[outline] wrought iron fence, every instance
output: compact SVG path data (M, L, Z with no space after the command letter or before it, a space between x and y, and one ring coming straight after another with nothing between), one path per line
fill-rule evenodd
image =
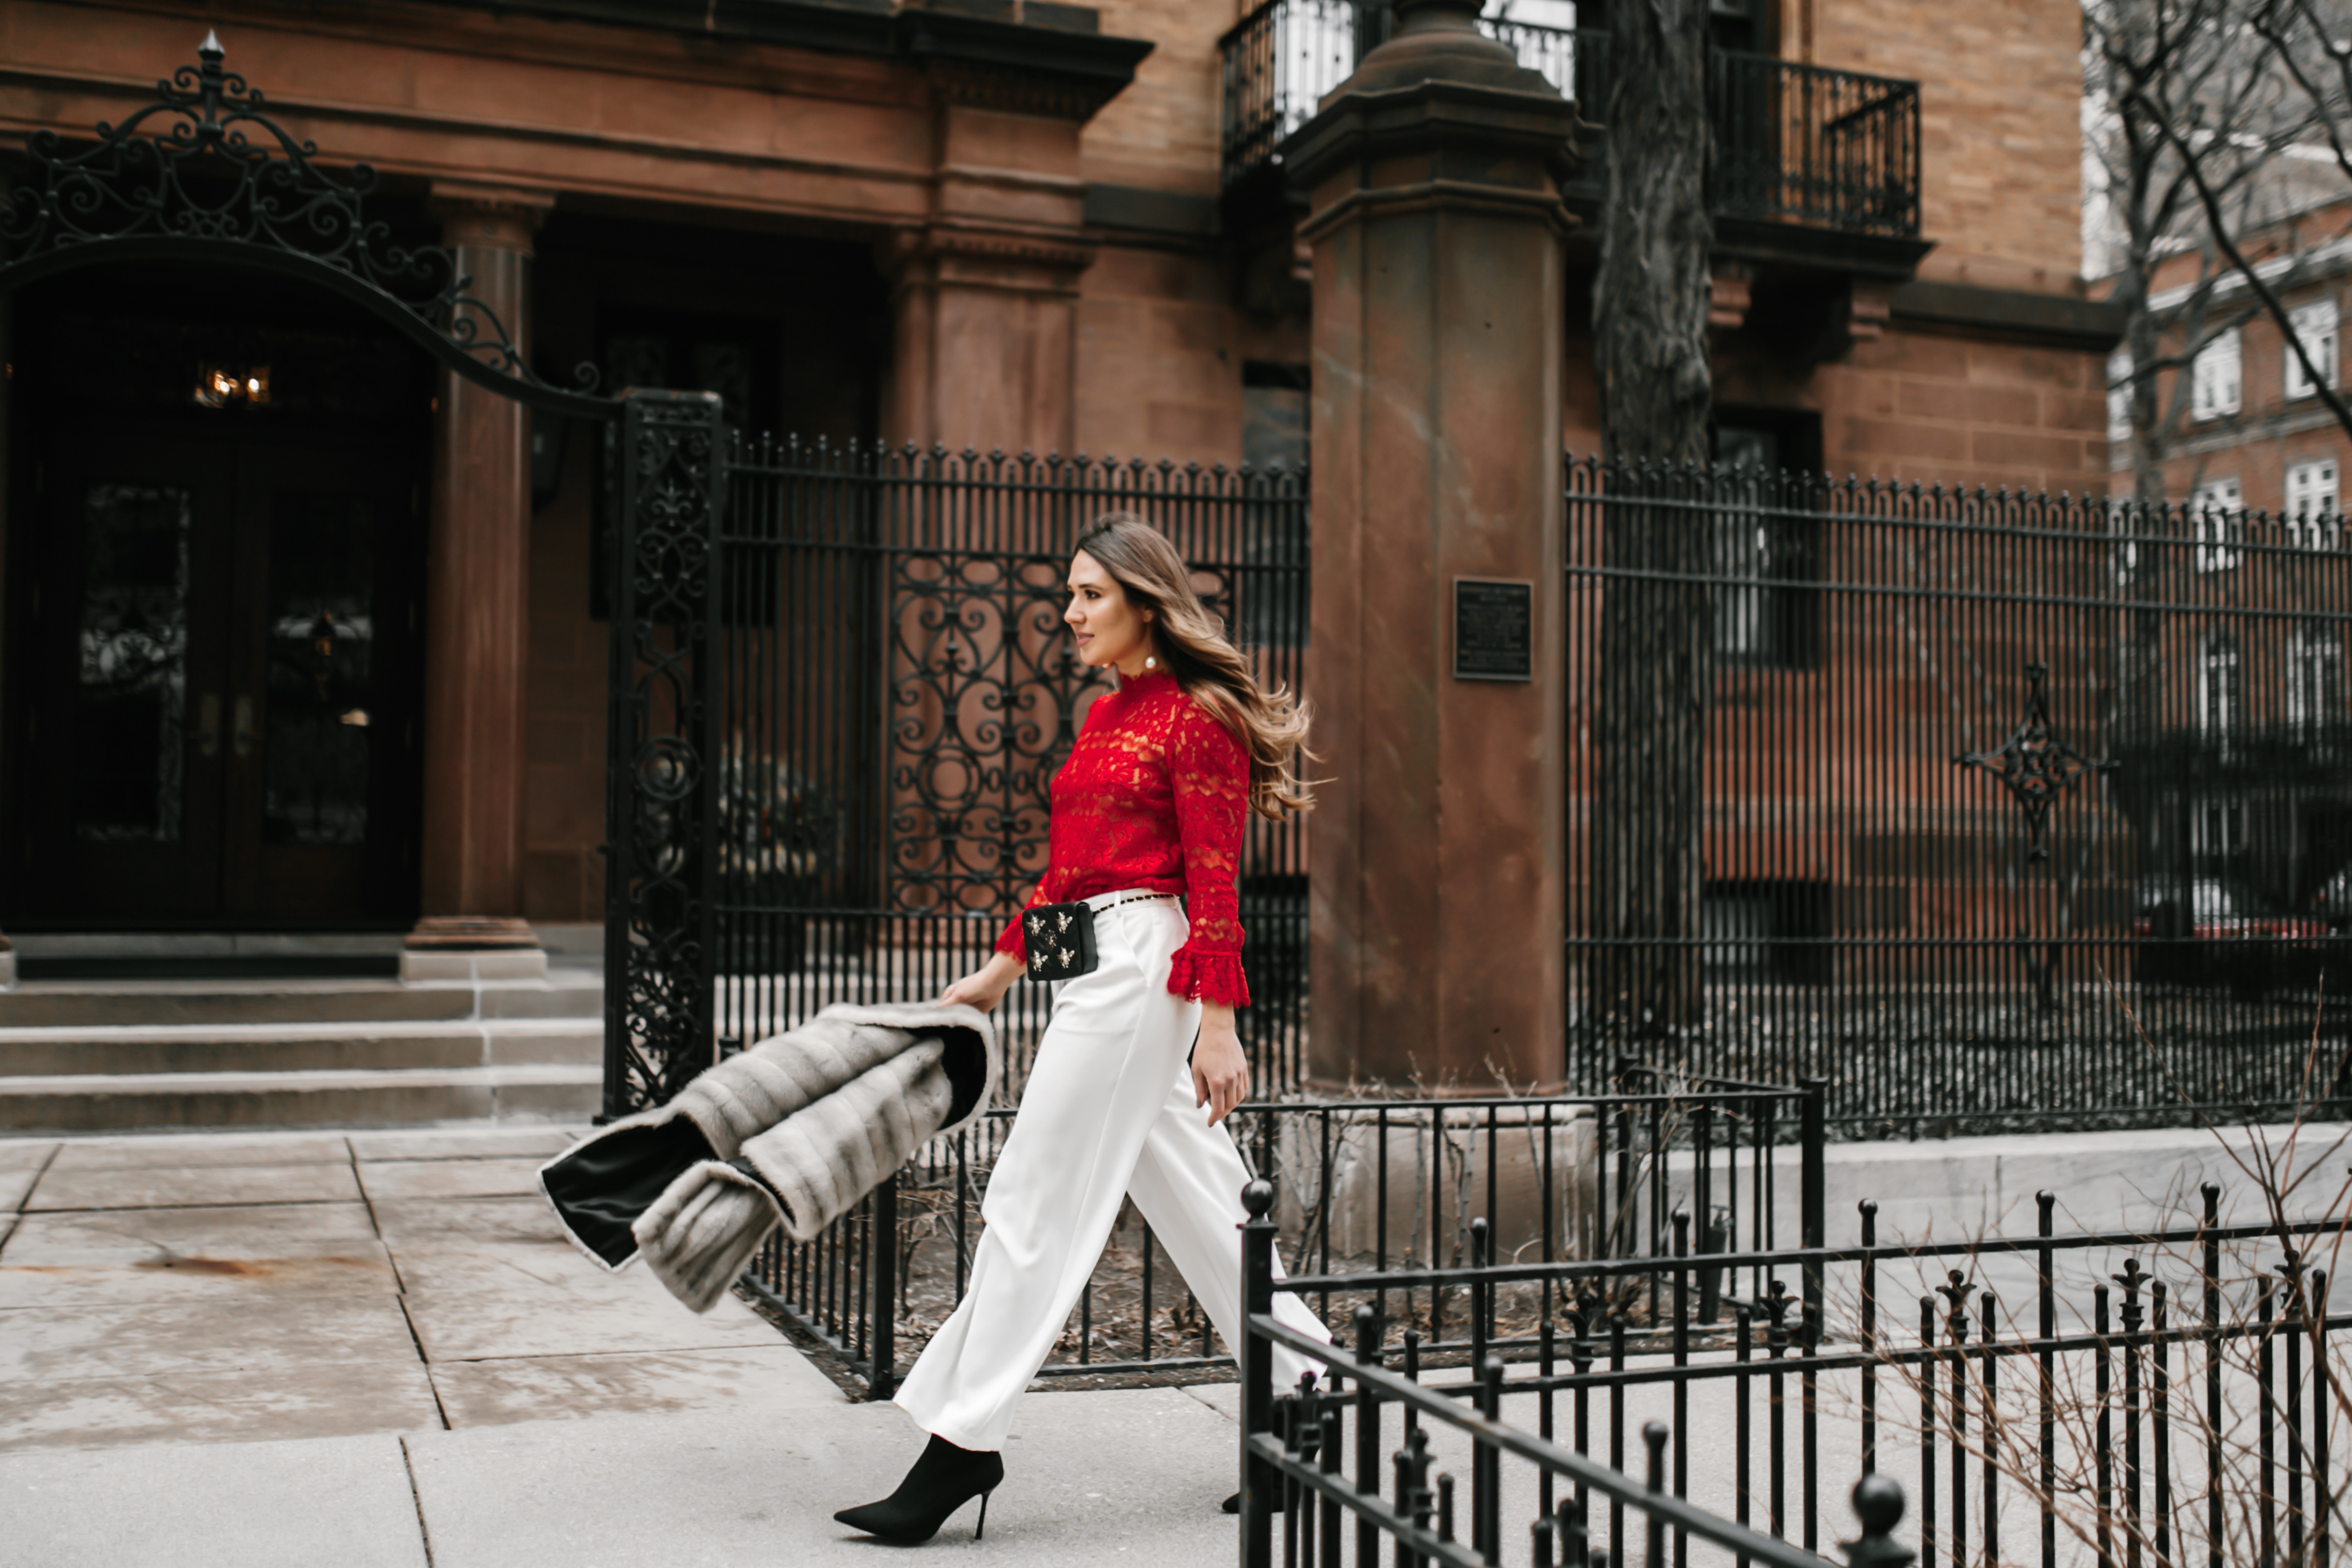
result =
M1708 55L1707 110L1714 138L1709 200L1717 214L1902 238L1916 237L1920 225L1919 92L1917 83L1812 66L1760 54L1717 49ZM1229 188L1279 163L1283 140L1315 113L1318 100L1350 77L1364 55L1388 37L1391 15L1384 0L1266 0L1222 37L1223 183ZM1476 26L1579 106L1584 120L1605 126L1611 86L1609 33L1599 29L1554 27L1500 17L1482 17ZM1597 202L1606 188L1605 156L1598 141L1568 193L1580 203Z
M1945 1130L2143 1125L2291 1109L2320 1041L2318 1096L2339 1103L2352 906L2351 559L2333 522L2054 496L1935 489L1738 470L1633 471L1580 460L1568 472L1571 1025L1567 1082L1599 1082L1623 1050L1695 1071L1778 1081L1827 1076L1832 1121L1848 1136Z
M1251 1103L1234 1113L1235 1137L1254 1168L1275 1181L1286 1254L1294 1264L1354 1283L1323 1288L1313 1302L1329 1322L1359 1300L1375 1302L1391 1331L1412 1327L1433 1362L1499 1345L1534 1345L1535 1318L1495 1338L1495 1324L1470 1312L1459 1289L1385 1286L1391 1271L1460 1263L1484 1247L1531 1259L1668 1257L1673 1248L1669 1214L1679 1204L1707 1217L1696 1243L1703 1252L1768 1249L1791 1216L1801 1241L1822 1238L1823 1129L1820 1087L1680 1081L1627 1063L1619 1081L1579 1100L1515 1097ZM797 1327L831 1345L879 1398L963 1294L992 1161L1013 1111L1004 1107L951 1140L941 1140L830 1230L806 1245L772 1238L746 1271L746 1285ZM1171 1288L1148 1222L1125 1214L1043 1375L1128 1375L1232 1364L1181 1281ZM1794 1192L1773 1154L1793 1147Z
M1306 473L729 438L707 397L647 393L608 453L617 496L608 781L606 1114L663 1102L711 1061L719 1038L762 1039L835 1002L930 997L982 962L1045 862L1048 783L1105 682L1072 657L1061 619L1068 553L1076 537L1106 510L1130 509L1166 532L1193 568L1195 583L1269 683L1297 686L1307 623ZM1306 1002L1306 894L1300 826L1252 819L1238 885L1254 1000L1238 1021L1258 1082L1278 1092L1298 1082ZM1024 986L1000 1009L1012 1093L1043 1022L1044 993Z
M1626 1472L1621 1404L1610 1462L1589 1456L1582 1395L1574 1448L1553 1441L1549 1327L1539 1433L1506 1420L1507 1366L1499 1357L1478 1354L1472 1381L1443 1387L1423 1385L1410 1356L1402 1374L1386 1365L1379 1309L1366 1303L1354 1312L1354 1347L1319 1343L1273 1317L1275 1226L1267 1217L1275 1194L1261 1181L1244 1195L1252 1219L1242 1228L1245 1323L1242 1354L1242 1562L1250 1568L1271 1568L1277 1516L1285 1565L1339 1563L1346 1519L1354 1519L1358 1563L1377 1563L1385 1540L1400 1563L1479 1565L1504 1562L1506 1515L1526 1521L1538 1568L1631 1561L1627 1513L1639 1514L1649 1564L1687 1562L1693 1540L1733 1555L1738 1563L1817 1568L1811 1525L1802 1550L1785 1541L1777 1511L1769 1535L1751 1527L1745 1491L1733 1519L1688 1500L1688 1421L1644 1423L1645 1479L1637 1483ZM1912 1556L1890 1539L1904 1509L1899 1486L1866 1472L1853 1492L1864 1536L1845 1549L1851 1563L1907 1564ZM1322 1366L1277 1396L1270 1367L1276 1344ZM1458 1522L1454 1477L1433 1467L1449 1450L1468 1468L1467 1541ZM1473 1321L1491 1313L1492 1291L1465 1275L1482 1293ZM1664 1454L1675 1444L1675 1484L1669 1490ZM1350 1449L1356 1464L1352 1480L1344 1472ZM1383 1477L1382 1451L1396 1441Z
M1474 1338L1469 1376L1437 1377L1417 1333L1397 1343L1360 1275L1292 1274L1285 1287L1307 1292L1343 1282L1357 1301L1352 1365L1331 1364L1377 1402L1413 1390L1400 1437L1419 1462L1412 1434L1433 1395L1621 1471L1633 1441L1650 1445L1650 1490L1819 1550L1824 1477L1833 1467L1894 1478L1916 1501L1922 1568L1991 1562L2323 1564L2352 1522L2352 1465L2335 1434L2352 1392L2352 1357L2340 1336L2352 1314L2331 1311L2326 1260L2345 1233L2340 1197L2323 1218L2225 1225L2219 1186L2207 1185L2196 1223L2141 1231L2059 1233L2046 1191L2034 1233L1889 1247L1875 1238L1875 1204L1860 1205L1860 1245L1706 1258L1691 1250L1688 1215L1676 1214L1674 1257L1475 1266L1395 1271L1387 1285L1465 1291ZM1328 1389L1278 1399L1264 1359L1244 1363L1244 1409L1259 1452L1289 1442L1284 1473L1295 1475L1298 1437L1352 1403ZM1624 1552L1637 1500L1559 1469L1574 1491L1557 1511L1551 1473L1527 1478L1512 1496L1524 1512L1571 1521L1580 1537ZM1307 1346L1265 1314L1267 1280L1253 1278L1252 1340ZM1533 1354L1496 1331L1507 1315L1532 1307L1543 1315ZM1318 1528L1286 1491L1286 1548ZM1717 1268L1761 1284L1710 1297L1704 1277ZM1679 1521L1649 1512L1649 1563ZM1790 1279L1822 1282L1817 1305L1789 1290ZM1374 1449L1391 1440L1373 1407Z

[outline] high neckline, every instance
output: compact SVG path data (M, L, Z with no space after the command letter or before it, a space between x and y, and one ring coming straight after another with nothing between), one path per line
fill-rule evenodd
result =
M1165 686L1173 686L1175 683L1172 675L1164 669L1155 668L1133 677L1119 674L1119 691L1124 695L1144 695Z

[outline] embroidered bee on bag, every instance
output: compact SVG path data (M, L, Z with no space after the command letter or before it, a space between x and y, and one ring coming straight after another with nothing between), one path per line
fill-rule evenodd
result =
M1041 932L1044 928L1043 916L1032 915L1029 921L1029 928L1034 932Z
M1066 930L1071 921L1072 916L1068 913L1065 912L1058 915L1058 929Z
M1073 954L1066 949L1060 952L1058 956L1061 964L1065 968L1069 966L1073 958Z

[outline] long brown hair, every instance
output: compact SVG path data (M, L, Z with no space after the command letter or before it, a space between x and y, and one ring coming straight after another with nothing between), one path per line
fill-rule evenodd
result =
M1192 585L1189 569L1167 538L1132 511L1104 514L1073 547L1098 562L1120 585L1138 611L1155 612L1149 625L1155 649L1183 692L1218 718L1244 745L1250 758L1248 795L1251 808L1272 821L1312 808L1312 789L1292 769L1293 754L1314 758L1304 745L1312 710L1279 684L1271 692L1261 686L1248 660L1225 635L1223 622L1205 609Z

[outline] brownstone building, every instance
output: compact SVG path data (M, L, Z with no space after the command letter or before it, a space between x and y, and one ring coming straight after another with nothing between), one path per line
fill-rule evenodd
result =
M650 0L0 1L0 139L79 135L131 110L215 28L228 60L325 167L372 164L395 237L452 246L551 380L587 362L611 385L716 390L738 427L828 438L1129 454L1213 464L1302 456L1313 296L1279 164L1281 141L1385 26L1382 8L1320 0L1109 0L1091 8L1031 0L730 0L685 11ZM409 930L422 917L585 923L601 911L606 658L596 434L460 383L363 315L300 289L163 262L40 282L10 300L0 924L9 930ZM2077 20L2070 0L1923 8L1864 0L1720 0L1717 137L1748 158L1718 203L1717 392L1727 455L1927 481L2084 489L2105 478L2102 366L2115 331L2078 281ZM1517 5L1488 25L1571 93L1605 80L1605 8ZM1567 246L1564 444L1583 453L1597 443L1588 334L1591 242Z

